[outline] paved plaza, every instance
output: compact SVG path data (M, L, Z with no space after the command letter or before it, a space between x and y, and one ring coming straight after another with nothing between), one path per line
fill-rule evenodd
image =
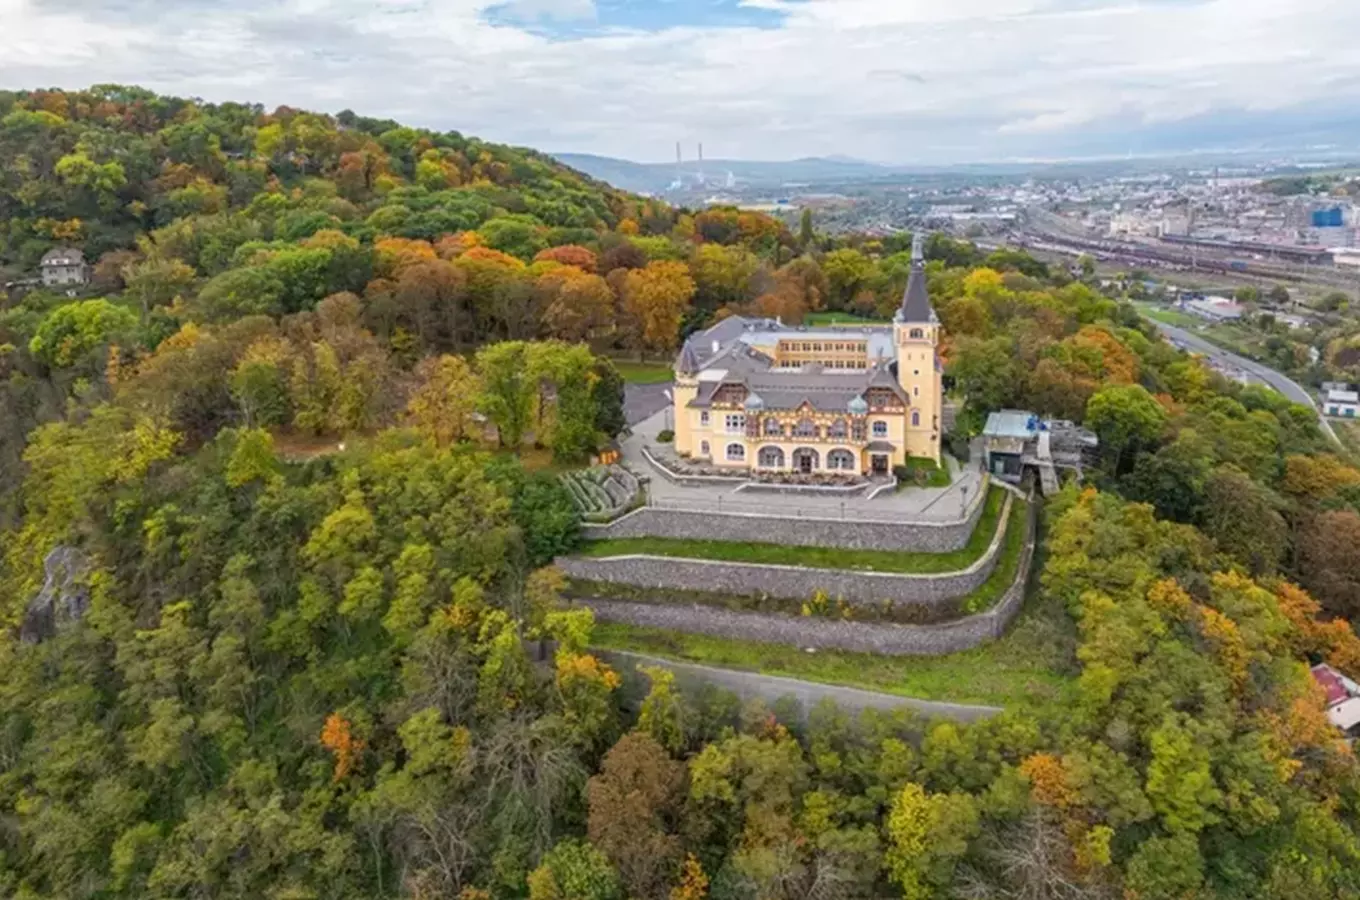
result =
M824 496L805 492L741 489L745 482L721 481L710 484L678 484L666 479L642 453L645 446L655 453L661 445L657 440L657 433L671 427L670 410L663 410L632 426L632 434L620 443L624 461L636 473L650 476L649 502L658 507L700 511L743 513L763 513L782 516L912 522L953 522L961 519L977 498L982 480L978 465L961 466L949 456L944 457L955 479L949 488L910 488L898 492L886 491L868 500L869 489L848 496L829 492Z

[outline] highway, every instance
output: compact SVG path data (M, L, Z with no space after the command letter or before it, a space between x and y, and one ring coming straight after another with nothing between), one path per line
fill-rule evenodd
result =
M1340 441L1330 424L1318 409L1312 394L1296 382L1276 370L1228 351L1187 330L1155 320L1151 320L1169 339L1193 351L1239 369L1254 379L1271 387L1285 395L1291 401L1309 406L1318 414L1320 426L1333 442L1340 445Z

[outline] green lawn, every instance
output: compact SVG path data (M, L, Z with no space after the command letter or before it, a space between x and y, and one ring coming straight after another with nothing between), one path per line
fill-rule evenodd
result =
M1204 324L1204 320L1200 317L1177 310L1146 303L1140 303L1136 305L1142 314L1151 319L1174 326L1190 329L1195 329Z
M615 359L614 364L626 383L639 384L651 384L668 383L674 380L674 373L669 363L655 362L644 362L620 360Z
M804 319L804 324L811 326L843 326L866 325L885 325L890 323L884 320L877 320L843 312L827 312L809 312Z
M967 545L960 550L947 553L902 552L790 546L789 545L658 538L632 538L598 541L585 544L578 554L589 557L602 557L643 554L673 557L782 565L798 565L816 568L921 574L958 571L971 565L983 555L993 539L1004 503L1005 491L994 486L989 493L985 507Z

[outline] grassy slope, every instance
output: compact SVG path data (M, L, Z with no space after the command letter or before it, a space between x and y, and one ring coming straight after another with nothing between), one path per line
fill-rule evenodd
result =
M674 380L674 374L670 365L665 363L648 363L615 359L613 363L626 383L639 384L656 384L669 383Z
M1171 309L1148 303L1137 303L1138 311L1148 318L1173 326L1196 330L1200 326L1205 324L1205 320L1197 316L1183 312L1179 310Z
M804 324L811 326L856 325L880 325L891 324L887 321L871 319L844 312L828 312L810 312L805 316Z
M816 568L922 574L958 571L971 565L984 554L995 533L1004 499L1004 490L993 487L986 501L986 505L968 544L960 550L948 553L923 553L803 547L785 545L657 538L636 538L599 541L586 544L579 553L584 556L599 557L640 554L766 564L806 566Z
M891 657L836 651L809 652L796 647L728 639L602 622L595 627L594 642L597 646L735 669L748 670L826 683L841 684L923 699L982 704L1034 710L1067 702L1073 689L1072 652L1075 642L1072 621L1060 606L1031 594L1021 615L1002 639L962 653L938 657ZM998 569L971 599L978 610L992 606L1014 577L1024 539L1019 507ZM1041 570L1042 560L1036 557L1031 573Z

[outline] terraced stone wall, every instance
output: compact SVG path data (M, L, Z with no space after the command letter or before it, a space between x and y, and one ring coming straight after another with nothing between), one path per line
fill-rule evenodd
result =
M795 566L677 558L652 555L630 555L602 558L563 557L555 563L570 578L653 589L672 589L749 596L765 596L789 599L807 599L820 590L858 606L882 604L936 606L964 596L979 588L992 573L1004 541L1012 500L1008 496L1002 509L997 530L984 555L964 571L933 574L906 574L835 570Z
M767 514L680 510L649 506L634 511L608 524L584 524L581 530L587 540L647 537L765 543L775 542L795 546L943 553L960 549L967 544L986 504L984 492L961 521L941 523L896 523L806 516L794 517Z
M901 656L943 655L966 650L1001 636L1021 609L1034 552L1035 536L1035 511L1032 503L1027 516L1027 537L1015 578L993 609L945 624L920 626L738 612L705 605L672 605L589 599L574 601L591 608L599 620L751 641L782 644L808 648L843 650Z

